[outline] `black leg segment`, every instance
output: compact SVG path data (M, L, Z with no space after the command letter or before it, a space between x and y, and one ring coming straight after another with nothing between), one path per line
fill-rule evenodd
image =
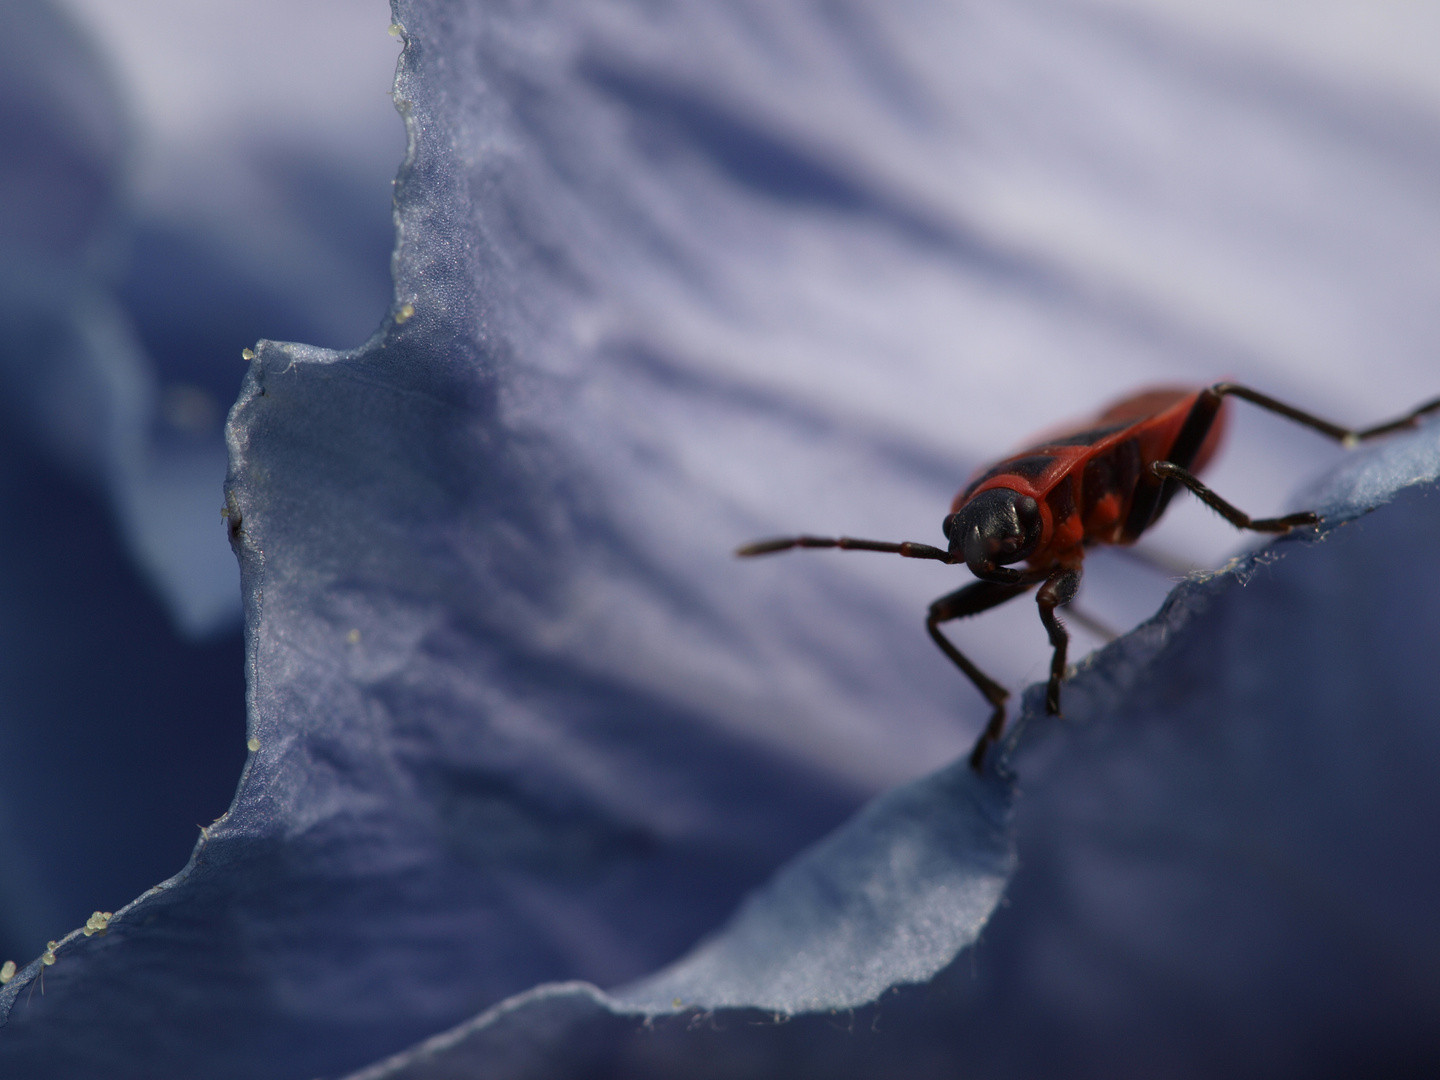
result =
M1065 672L1069 635L1064 625L1055 614L1055 608L1068 604L1076 595L1081 579L1080 568L1056 570L1037 591L1036 600L1042 622L1046 628L1053 650L1050 677L1047 685L1046 704L1047 712L1053 715L1061 715L1060 702L1060 685Z
M1009 695L1006 689L983 673L951 643L939 629L940 623L981 613L1028 591L1029 584L1006 584L981 580L970 584L935 601L930 607L926 621L927 631L940 649L970 680L992 706L992 714L970 755L970 764L977 773L981 770L986 749L1000 738L1005 722L1005 703Z
M1320 520L1319 515L1313 512L1301 512L1279 518L1265 519L1254 519L1220 497L1188 471L1168 461L1159 461L1152 464L1151 471L1158 477L1175 480L1189 488L1194 494L1238 528L1270 533L1287 533L1294 527L1317 524Z
M1124 531L1127 542L1135 540L1159 517L1181 483L1239 527L1271 532L1283 532L1295 525L1314 523L1300 515L1254 522L1199 483L1188 470L1211 428L1225 396L1238 397L1298 423L1347 446L1417 425L1421 418L1440 411L1440 397L1429 401L1393 420L1364 429L1350 429L1303 411L1241 384L1221 382L1202 391L1165 458L1178 472L1155 471L1143 474L1137 484Z
M1121 632L1116 630L1106 623L1072 604L1067 606L1069 617L1077 624L1089 632L1107 643L1113 642L1121 636Z
M1260 392L1238 384L1218 383L1209 391L1219 395L1233 395L1249 401L1267 410L1286 417L1344 444L1349 445L1416 425L1423 416L1440 410L1440 398L1427 402L1398 418L1369 428L1357 430L1345 428L1288 405ZM1179 462L1172 453L1171 459L1184 466L1190 462Z
M1213 386L1201 392L1165 457L1184 468L1189 467L1210 431L1223 403L1223 394ZM1124 531L1128 541L1134 541L1159 518L1177 489L1177 485L1152 472L1143 471L1137 483Z

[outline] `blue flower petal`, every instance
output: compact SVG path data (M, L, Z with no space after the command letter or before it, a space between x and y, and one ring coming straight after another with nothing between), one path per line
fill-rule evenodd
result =
M1440 601L1440 569L1425 559L1440 518L1440 423L1362 450L1315 489L1333 516L1329 524L1180 585L1157 617L1087 660L1065 686L1066 719L1045 715L1042 686L1032 687L1009 747L1024 787L1014 822L1020 864L1006 908L991 922L970 961L957 963L931 987L891 996L837 1025L832 1013L879 997L871 968L833 963L860 935L877 948L913 933L918 957L945 962L954 954L926 934L936 925L922 871L904 894L875 886L873 847L854 840L902 806L927 800L930 824L973 813L973 796L953 786L962 764L887 796L779 873L714 940L646 984L607 995L583 983L539 986L350 1079L429 1080L480 1071L498 1077L724 1075L869 1076L884 1068L921 1075L935 1060L997 1076L1209 1075L1267 1056L1277 1074L1305 1074L1327 1060L1424 1062L1432 1052L1427 1016L1435 991L1434 909L1440 878L1423 853L1435 843L1440 739L1432 728L1423 658L1432 647L1431 613ZM912 829L891 819L873 841L894 844L897 865L913 867ZM946 883L945 859L986 845L974 839L933 852L931 885ZM1382 644L1386 663L1356 663L1367 639ZM1413 569L1398 576L1374 556L1386 547ZM890 957L892 982L908 982L902 949ZM653 1017L643 1035L625 1018L637 1010ZM878 932L865 900L887 904ZM823 1021L775 1015L829 1009ZM1341 1031L1329 1019L1340 1009L1352 1017ZM853 919L834 919L848 895ZM819 863L829 889L814 889ZM1385 508L1356 522L1365 506Z
M691 1036L686 1001L789 1009L862 1002L890 983L925 979L975 936L1009 868L1001 793L955 768L886 797L824 841L868 796L964 749L954 673L925 647L909 590L954 588L950 568L897 566L860 556L738 564L731 545L778 527L921 528L975 457L1016 424L980 403L1024 398L1025 416L1110 384L1159 351L1212 365L1246 351L1144 288L1027 241L1024 227L978 226L927 177L963 178L964 153L935 162L934 97L841 16L834 47L813 49L815 22L736 7L684 4L652 18L597 5L568 23L548 10L417 3L397 7L409 38L396 96L413 138L399 190L395 307L380 334L353 354L264 343L231 419L230 525L241 560L248 633L252 754L234 804L180 874L116 913L104 936L71 935L0 993L0 1065L19 1075L306 1076L357 1067L480 1012L482 1018L382 1071L439 1076L479 1045L488 1075L580 1072L598 1060L623 1075L726 1067L757 1046L816 1075L871 1074L970 1059L978 1071L1224 1061L1311 1044L1350 984L1382 989L1351 1052L1391 1024L1406 1048L1429 1019L1429 877L1406 878L1431 838L1423 813L1410 832L1368 828L1394 761L1413 766L1401 793L1433 774L1422 727L1398 725L1394 748L1377 755L1368 665L1389 659L1334 629L1355 621L1399 657L1426 633L1395 613L1431 610L1427 503L1413 494L1264 570L1269 553L1180 590L1157 619L1098 655L1068 684L1066 720L1044 718L1032 693L1010 750L1025 785L1014 816L1020 871L971 957L880 1005L904 1039L826 1039L830 1017ZM1357 452L1362 505L1326 495L1335 522L1434 472L1434 426ZM1422 717L1428 697L1412 663L1385 666L1386 712ZM999 357L1064 348L1077 358L1020 393ZM1150 70L1127 28L1087 26L1086 47ZM1363 980L1374 928L1390 975L1408 947L1423 962L1402 979ZM1327 759L1283 785L1287 761L1314 744ZM637 1011L683 1012L638 1040ZM1305 960L1346 950L1323 983ZM1324 124L1320 162L1350 147ZM876 354L934 360L876 372ZM1256 806L1285 826L1271 844ZM1248 1029L1256 998L1279 1003ZM1004 31L1026 42L1035 16Z

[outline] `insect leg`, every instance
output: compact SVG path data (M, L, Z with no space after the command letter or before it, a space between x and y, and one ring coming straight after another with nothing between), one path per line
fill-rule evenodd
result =
M803 535L754 542L736 550L736 556L750 557L779 552L796 548L835 548L847 550L862 550L899 554L903 557L927 559L950 562L950 556L946 551L929 545L912 542L897 543L874 541L846 537L832 538Z
M1168 459L1183 468L1190 466L1203 445L1223 405L1223 395L1214 386L1200 392L1167 454ZM1131 503L1130 512L1123 530L1126 542L1132 542L1148 529L1164 510L1177 489L1175 484L1150 471L1143 471L1137 481Z
M1068 604L1068 616L1076 623L1092 634L1108 643L1116 640L1121 636L1120 632L1077 606Z
M936 600L930 607L926 621L927 631L940 649L970 680L992 706L992 714L971 753L970 764L977 773L981 770L986 750L999 739L1005 723L1005 703L1009 695L1007 690L986 675L958 650L939 629L940 623L981 613L1027 591L1030 586L999 583L981 580L968 585Z
M1319 515L1313 512L1300 512L1279 518L1265 519L1254 519L1220 497L1192 474L1169 461L1157 461L1152 464L1151 469L1156 475L1168 479L1174 479L1188 487L1196 496L1238 528L1262 532L1285 533L1295 527L1315 524L1321 520Z
M1081 580L1081 572L1078 568L1057 570L1038 589L1036 599L1041 619L1047 631L1054 650L1046 697L1046 711L1053 715L1060 715L1060 686L1065 670L1069 636L1064 625L1055 614L1055 608L1068 604L1075 596Z
M1249 401L1267 410L1286 417L1344 444L1350 445L1398 430L1414 426L1421 417L1440 410L1440 397L1428 402L1398 418L1366 429L1354 430L1345 428L1283 403L1262 393L1238 384L1220 382L1210 389L1217 395L1233 395Z

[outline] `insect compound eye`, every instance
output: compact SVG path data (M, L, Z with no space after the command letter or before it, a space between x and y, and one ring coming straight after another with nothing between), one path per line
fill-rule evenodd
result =
M1019 538L1016 559L1028 557L1039 544L1043 526L1039 505L1036 499L1025 495L1020 495L1014 501L1015 521L1019 528Z
M950 514L943 519L941 528L943 534L947 540L951 538L951 528L957 514Z

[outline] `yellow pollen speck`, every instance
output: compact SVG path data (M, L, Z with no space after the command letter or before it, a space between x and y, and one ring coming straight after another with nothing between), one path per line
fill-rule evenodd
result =
M247 742L247 749L251 752L257 752L260 748L260 742L258 737L251 736Z
M247 347L242 350L242 359L249 361L253 360L257 354L253 350Z
M346 636L346 639L349 644L354 645L358 644L361 640L361 631L357 628L355 629L351 629Z
M409 303L404 303L396 312L394 320L397 324L402 324L408 321L415 313L415 308L413 304Z
M393 37L399 37L403 32L403 27L397 23L393 23L389 25L388 30L389 35Z
M0 985L6 984L14 978L17 969L14 960L7 960L0 967Z
M96 911L88 918L83 933L88 937L96 933L106 930L113 913L108 912Z
M58 943L55 941L49 941L45 952L42 956L43 965L50 966L57 962L54 951Z
M677 997L673 999L672 1004L673 1007L677 1008L681 1007L683 1003L681 997Z

